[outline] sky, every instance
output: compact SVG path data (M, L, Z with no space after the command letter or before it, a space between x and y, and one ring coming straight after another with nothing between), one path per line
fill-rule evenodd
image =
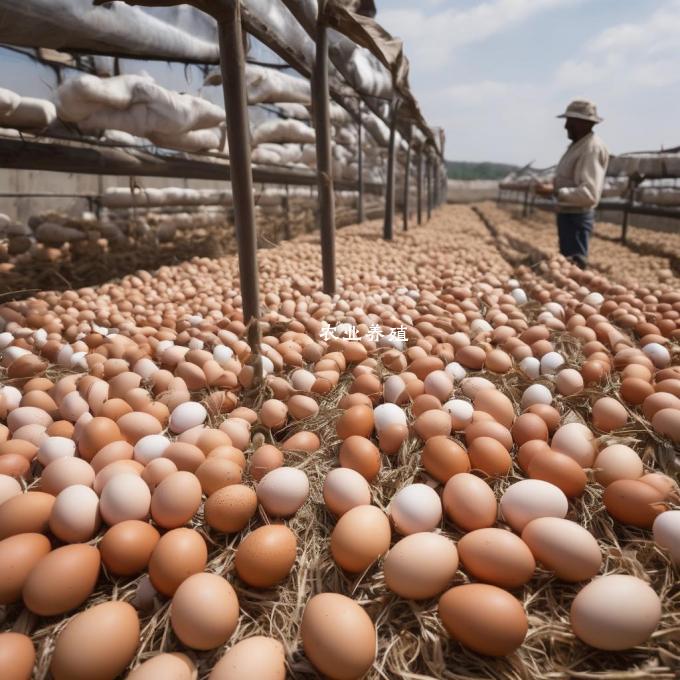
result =
M585 97L594 101L605 121L596 128L612 153L680 146L680 0L376 0L378 21L393 34L402 38L410 62L411 86L429 123L446 128L446 157L453 160L492 161L546 167L555 164L568 144L562 120L556 118L571 99ZM0 49L0 85L24 95L50 97L55 85L51 70L36 66L24 57ZM145 68L164 86L200 93L221 104L221 88L202 88L199 70L160 63L131 62L122 66L125 73Z
M596 102L600 116L606 120L595 129L613 153L680 146L680 0L418 0L377 0L378 20L389 32L402 38L410 64L410 83L429 123L446 128L446 157L453 160L508 162L523 165L533 161L537 168L555 164L568 143L562 120L555 118L572 99L584 97Z

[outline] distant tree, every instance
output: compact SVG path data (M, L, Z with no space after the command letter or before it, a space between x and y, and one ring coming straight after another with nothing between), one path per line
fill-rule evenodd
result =
M518 169L518 166L502 163L484 162L446 161L448 176L450 179L463 180L491 180L502 179L510 172Z

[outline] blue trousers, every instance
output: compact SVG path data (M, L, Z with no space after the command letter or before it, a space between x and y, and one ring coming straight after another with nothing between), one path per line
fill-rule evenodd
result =
M582 213L557 213L557 223L560 253L564 256L574 261L580 268L585 269L587 264L589 241L594 225L594 210Z

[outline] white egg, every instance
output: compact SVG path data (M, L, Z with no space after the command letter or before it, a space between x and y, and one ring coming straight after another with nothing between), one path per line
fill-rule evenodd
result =
M88 369L87 361L86 360L87 352L79 351L81 352L75 352L71 355L70 362L70 367L73 369L83 370L84 371Z
M256 491L259 502L267 513L273 517L292 517L304 503L309 495L309 481L306 474L299 468L281 467L273 470L264 475L258 484Z
M540 364L541 374L546 375L553 375L557 370L561 366L565 363L564 358L557 352L548 352L542 356L540 360Z
M475 333L485 332L489 332L493 330L493 328L486 320L482 319L475 319L471 322L470 327L471 331Z
M69 438L58 436L52 436L43 440L39 446L37 454L38 461L45 467L58 458L75 456L75 450L76 446L74 441Z
M33 334L34 343L37 348L41 349L46 344L48 337L47 331L41 328L36 330Z
M150 379L154 374L160 370L158 366L148 357L143 357L134 364L133 372L141 376L145 380Z
M161 434L151 434L145 436L138 440L133 449L133 458L144 465L146 465L155 458L162 457L165 451L170 446L171 441Z
M457 362L451 362L446 365L444 369L451 377L455 382L460 382L465 378L467 374L466 369L462 365Z
M407 421L406 414L398 405L390 403L384 403L375 407L374 414L375 429L379 436L383 429L393 424L402 425L407 426Z
M100 511L103 519L110 526L126 520L143 520L148 517L151 501L151 492L145 481L138 474L125 472L114 476L107 482L101 492L100 501Z
M662 345L656 342L652 342L645 345L642 349L645 354L649 357L656 368L665 368L671 363L671 357L669 351Z
M175 346L174 345L173 341L169 340L161 340L157 345L155 349L156 358L161 359L164 352L171 347Z
M438 495L432 488L425 484L418 483L409 485L399 490L394 496L388 508L388 513L398 533L405 535L420 532L432 531L439 525L442 515L442 508L441 501Z
M63 367L69 368L71 358L74 352L73 348L70 345L66 344L61 347L61 348L57 354L56 361L57 364Z
M668 510L658 515L654 521L652 529L656 543L661 547L669 551L672 559L676 564L680 565L680 510Z
M520 370L525 373L525 375L531 379L536 379L540 374L540 369L541 367L540 362L536 357L530 356L531 357L526 357L520 361L519 366Z
M204 347L204 342L198 338L193 338L189 341L188 345L191 350L202 350Z
M179 405L172 411L169 422L169 429L175 433L181 433L193 427L203 424L207 416L207 412L204 406L197 402L188 401Z
M14 336L9 332L0 333L0 350L3 350L8 347L14 341Z
M222 366L230 359L234 356L233 350L229 347L225 345L216 345L213 349L213 357L216 362Z
M553 400L553 396L550 390L546 386L539 384L532 384L523 393L521 401L521 408L524 410L533 405L538 404L542 404L551 405Z
M521 285L517 279L511 278L512 279L508 279L507 284L508 288L513 289L517 288Z
M546 481L534 479L526 479L515 483L507 488L500 501L500 512L505 521L516 531L521 532L525 525L532 520L541 517L555 517L563 519L568 511L568 501L566 496L560 488Z
M263 369L264 375L269 375L275 372L275 368L273 362L269 358L265 356L261 356L262 365Z
M57 496L51 510L49 521L49 526L52 533L64 542L73 543L88 541L94 536L100 526L99 499L96 493L89 487L79 484L65 487Z
M583 299L583 303L587 305L591 306L599 310L600 305L604 302L604 297L600 293L596 292L591 292Z
M8 412L12 411L20 406L22 395L21 391L12 385L6 385L0 388L0 396L3 397Z
M518 305L524 305L527 301L527 296L524 290L520 288L514 288L510 293Z
M554 315L557 319L564 319L564 309L559 303L553 302L548 302L542 307L547 311Z
M452 430L463 430L472 420L474 409L473 405L471 403L461 399L452 399L443 404L443 408L450 413L452 420Z

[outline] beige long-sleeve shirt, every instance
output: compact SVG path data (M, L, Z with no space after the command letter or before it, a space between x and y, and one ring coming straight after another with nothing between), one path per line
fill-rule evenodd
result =
M560 212L585 212L595 207L599 202L603 189L609 157L609 152L600 138L591 132L580 140L571 144L560 160L555 171L554 188Z

